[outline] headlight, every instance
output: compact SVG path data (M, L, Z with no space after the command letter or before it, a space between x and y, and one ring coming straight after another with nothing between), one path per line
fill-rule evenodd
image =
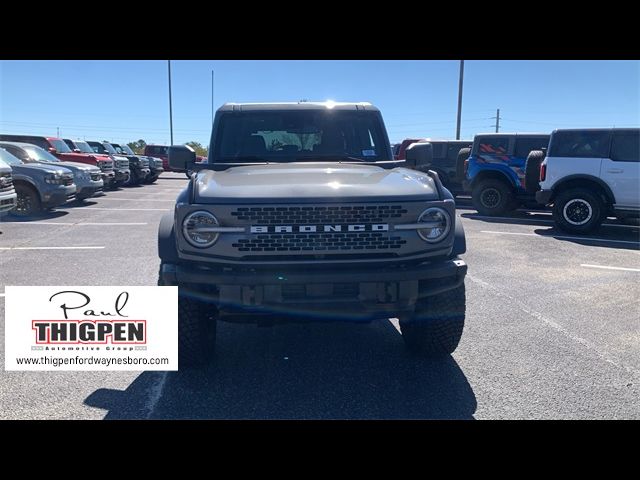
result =
M197 211L188 215L183 222L183 234L188 243L195 247L202 248L206 248L212 246L217 240L219 236L219 232L206 231L210 228L219 226L219 222L214 215L206 211Z
M44 178L45 182L49 184L51 184L58 185L62 183L62 176L56 173L50 173L52 174L47 174Z
M418 229L417 232L422 239L430 243L435 243L444 239L450 231L451 225L451 221L449 213L444 209L437 207L430 207L419 216L418 223L429 224L429 228Z

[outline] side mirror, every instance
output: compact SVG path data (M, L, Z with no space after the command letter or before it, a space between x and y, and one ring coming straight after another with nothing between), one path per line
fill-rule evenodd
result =
M196 156L195 152L191 147L184 145L178 145L176 146L170 146L168 150L168 162L171 169L176 171L183 172L189 169L191 165L195 164L196 160Z
M433 148L432 144L428 142L422 143L412 143L406 150L406 168L423 171L426 171L431 166L433 159Z
M81 150L77 148L74 148L73 151L75 153L81 153Z
M47 151L53 154L57 153L57 149L53 147L48 147Z

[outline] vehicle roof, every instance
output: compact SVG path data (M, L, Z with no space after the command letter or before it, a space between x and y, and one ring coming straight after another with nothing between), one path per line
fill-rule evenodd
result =
M18 142L10 141L0 140L0 144L7 144L15 146L22 148L29 147L35 147L42 148L38 146L27 142Z
M308 102L282 102L260 103L226 103L218 109L219 112L232 111L241 111L290 110L294 111L299 110L313 110L324 109L362 111L379 111L377 107L368 102L335 102L331 101L319 102Z
M473 142L473 140L456 140L436 139L430 139L428 138L424 141L431 143L469 143L469 144Z
M628 132L636 132L640 130L640 127L632 128L634 127L625 128L621 128L611 127L609 128L570 128L556 129L551 133L560 132L573 132L577 131L592 132L617 131Z
M528 132L506 133L494 133L488 132L490 133L480 133L475 135L474 137L487 136L547 136L551 134L548 132Z

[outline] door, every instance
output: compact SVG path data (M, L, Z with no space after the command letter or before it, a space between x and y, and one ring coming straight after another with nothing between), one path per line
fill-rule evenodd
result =
M610 187L614 195L617 208L640 209L640 130L614 130L612 137L611 149L609 157L602 160L601 167L601 177Z

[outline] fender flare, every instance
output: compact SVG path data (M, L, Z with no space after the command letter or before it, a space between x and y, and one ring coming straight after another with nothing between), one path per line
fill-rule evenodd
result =
M158 234L158 254L162 263L178 264L179 259L176 247L176 242L174 224L174 212L170 211L163 215L159 225Z
M458 218L455 224L454 239L452 251L451 255L456 256L460 255L466 252L466 239L463 225L461 219Z
M553 193L550 201L552 201L557 195L558 190L562 188L566 183L575 180L584 180L593 182L597 184L602 187L606 195L613 205L616 202L615 197L611 189L607 183L600 178L591 175L583 174L574 174L563 177L550 187Z

